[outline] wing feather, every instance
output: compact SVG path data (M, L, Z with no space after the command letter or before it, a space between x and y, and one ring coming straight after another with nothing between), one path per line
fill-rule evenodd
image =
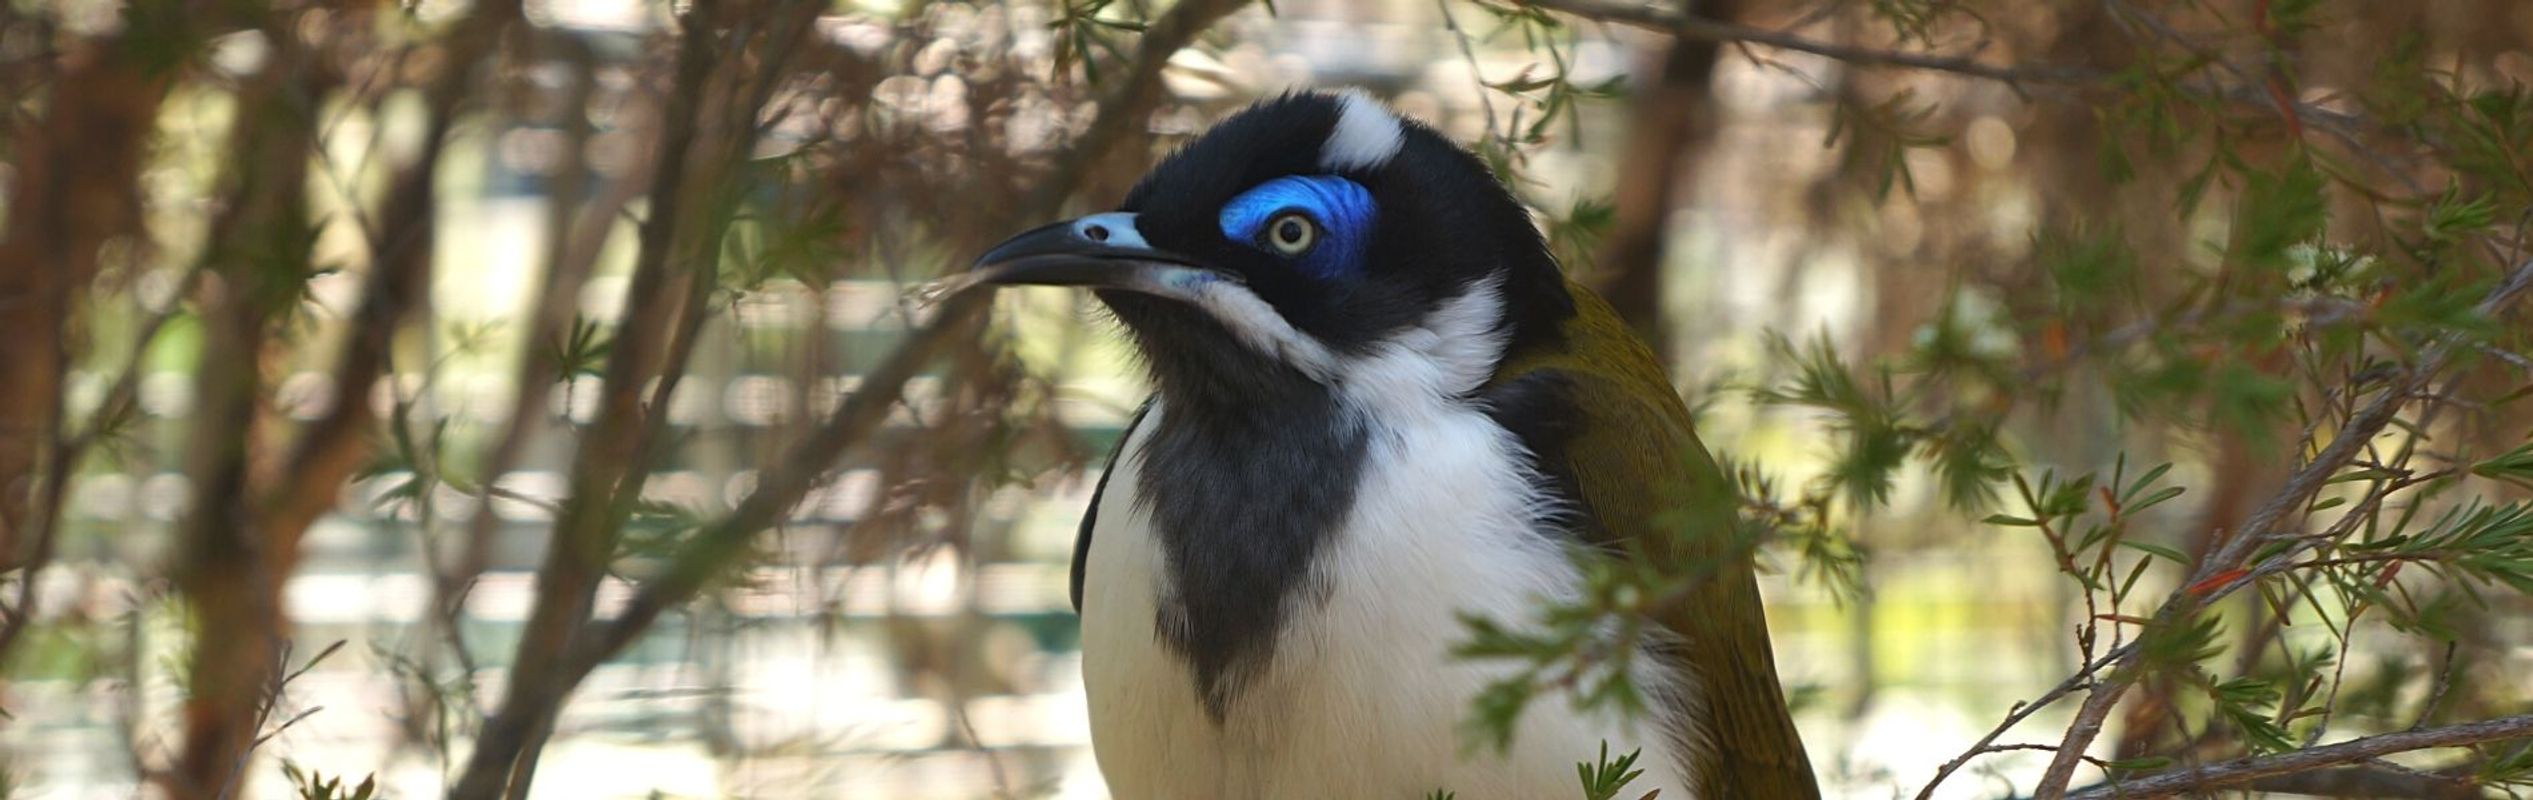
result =
M1579 532L1596 543L1694 575L1704 574L1686 599L1658 612L1660 622L1680 636L1674 662L1689 673L1693 707L1686 716L1704 724L1690 739L1706 743L1696 768L1700 797L1751 800L1813 800L1819 792L1779 684L1749 548L1735 533L1735 492L1694 431L1689 413L1650 352L1596 295L1569 283L1578 310L1559 346L1511 355L1484 391L1496 415L1530 446L1544 473L1580 509Z

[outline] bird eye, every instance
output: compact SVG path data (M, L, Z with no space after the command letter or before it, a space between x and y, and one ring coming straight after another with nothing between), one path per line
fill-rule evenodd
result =
M1271 218L1263 231L1264 242L1276 251L1286 256L1298 256L1308 251L1314 245L1319 234L1318 226L1306 215L1297 211L1286 211Z

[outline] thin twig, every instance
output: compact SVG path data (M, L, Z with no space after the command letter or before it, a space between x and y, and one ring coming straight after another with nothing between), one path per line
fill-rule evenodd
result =
M164 786L165 795L186 800L226 797L241 778L240 764L264 718L255 698L273 677L284 623L279 607L286 571L276 571L289 548L267 532L264 510L253 499L252 452L261 374L250 361L220 356L259 352L272 335L266 322L281 306L271 295L205 291L197 305L206 359L193 373L194 412L186 438L187 505L176 527L176 552L169 573L187 603L196 643L185 659L187 676L182 743ZM311 57L301 41L286 39L264 66L243 82L229 135L236 158L225 165L221 209L215 216L196 264L224 282L246 280L256 264L305 262L271 244L275 232L296 230L305 213L308 186L307 153L314 142L314 120L298 97L323 93L327 82L306 68ZM279 17L272 23L286 30L292 19Z
M2254 580L2259 569L2244 570L2239 566L2258 548L2282 536L2281 521L2301 507L2393 421L2396 415L2434 382L2462 343L2455 337L2441 337L2425 345L2405 379L2384 390L2346 421L2328 444L2288 478L2276 493L2247 517L2238 534L2201 562L2189 580L2174 590L2154 617L2158 624L2175 624ZM2095 685L2060 744L2060 750L2036 788L2034 797L2047 800L2064 797L2080 757L2099 733L2114 705L2145 671L2134 669L2138 651L2132 651L2104 681ZM2490 291L2474 308L2479 317L2494 318L2528 290L2533 290L2533 260L2518 265L2504 281ZM2311 544L2302 543L2271 555L2270 560L2291 559Z
M122 371L98 405L93 417L78 433L64 437L57 435L46 468L45 481L23 524L31 530L31 552L20 568L15 603L0 608L0 663L4 661L26 626L39 614L38 580L54 558L71 474L90 447L114 432L115 419L130 412L145 370L145 355L156 342L158 334L177 313L176 303L151 314L135 334ZM174 291L179 297L188 291L199 269L187 270ZM66 420L56 418L55 427L60 429Z
M782 469L769 472L729 516L702 531L670 561L671 572L642 585L624 611L612 621L587 624L579 631L555 631L543 648L563 648L560 660L512 670L514 689L502 712L489 719L476 756L451 797L492 797L508 778L508 756L544 722L549 722L565 697L597 664L648 629L660 614L689 600L747 549L753 534L777 522L848 448L866 439L897 402L906 383L953 342L966 339L989 302L972 295L946 304L930 325L916 332L833 414L826 425L785 456ZM1244 0L1181 3L1148 27L1139 46L1135 69L1100 105L1100 113L1069 156L1057 160L1057 173L1024 209L1033 215L1051 213L1090 170L1088 166L1133 132L1160 94L1160 71L1170 57L1216 21L1245 4ZM576 503L596 501L598 495L579 496L589 487L575 486Z
M951 298L938 309L932 323L913 332L884 362L864 376L859 387L819 428L785 454L780 467L766 472L753 492L727 516L706 528L669 560L670 571L641 585L617 617L576 638L580 646L565 666L572 682L643 634L661 614L688 601L745 552L754 534L775 524L812 489L827 469L886 420L908 382L955 342L966 340L990 303L986 296L971 294ZM1057 171L1020 211L1029 217L1051 215L1089 173L1086 164L1100 160L1117 147L1158 99L1160 71L1170 57L1219 19L1246 5L1248 0L1208 0L1178 4L1146 28L1130 74L1099 105L1099 115L1066 155L1055 159Z
M648 159L636 162L640 169L609 183L606 193L589 199L584 152L595 134L586 112L596 85L594 56L584 41L558 34L540 38L558 51L557 58L573 65L562 117L567 141L550 190L543 275L524 338L523 353L513 377L512 410L496 443L486 454L477 474L479 508L490 508L487 502L544 422L553 387L562 380L556 348L571 326L582 288L597 262L604 239L615 230L618 213L639 196L649 181ZM432 563L433 605L443 635L462 670L473 674L477 661L459 633L461 617L472 588L489 563L500 515L480 512L469 520L452 564Z
M1851 65L1921 69L2001 82L2018 90L2030 85L2046 85L2069 89L2107 82L2115 73L2078 66L2054 64L1995 65L1964 57L1849 45L1805 37L1786 30L1768 29L1706 18L1664 6L1613 0L1517 0L1525 5L1691 39L1744 46L1757 45L1816 55ZM2355 151L2366 153L2356 136L2364 121L2354 115L2294 99L2284 109L2299 123L2314 124ZM2280 103L2255 80L2246 85L2229 88L2213 86L2193 92L2207 100L2276 110ZM2220 60L2216 67L2250 80L2249 75Z
M1929 800L1941 783L1978 756L1999 751L1991 743L2035 712L2051 705L2071 692L2089 685L2095 673L2122 658L2135 649L2135 643L2130 643L2113 649L2099 658L2087 663L2084 667L2032 701L2017 704L2001 722L1964 752L1940 766L1937 772L1916 796L1916 800ZM2032 749L2018 746L2014 749Z
M597 422L578 440L564 513L556 518L540 569L527 625L520 636L501 707L487 718L472 754L448 796L484 800L504 795L526 750L550 721L573 684L562 680L553 666L588 613L620 526L619 509L630 508L618 482L639 460L648 415L664 415L667 409L642 405L642 384L658 369L679 370L683 365L663 365L682 294L710 289L672 266L670 252L687 193L687 161L701 130L701 107L719 47L710 30L716 4L699 2L680 15L681 43L677 51L674 84L663 106L663 124L649 190L648 215L639 228L637 250L626 300L604 368L603 388Z
M2366 761L2395 753L2533 738L2533 713L2435 728L2419 729L2380 735L2269 756L2244 758L2091 788L2072 796L2080 800L2157 798L2245 784L2260 778Z
M1664 6L1603 0L1521 0L1522 4L1598 20L1672 34L1688 39L1725 43L1747 43L1818 55L1850 64L1928 69L2015 84L2034 83L2086 83L2107 77L2106 73L2085 68L2055 65L1998 66L1967 58L1854 46L1817 40L1786 32L1701 17Z
M1494 88L1487 84L1474 50L1471 37L1458 23L1456 17L1450 10L1450 0L1436 0L1436 6L1445 24L1445 28L1455 39L1464 61L1469 68L1484 121L1486 136L1491 142L1504 138L1498 131L1498 118L1491 99Z

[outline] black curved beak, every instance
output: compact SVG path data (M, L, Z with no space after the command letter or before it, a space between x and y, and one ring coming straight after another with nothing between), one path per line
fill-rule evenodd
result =
M982 255L967 273L952 279L947 289L953 293L978 286L1041 285L1123 290L1169 297L1184 297L1204 284L1220 281L1238 282L1236 276L1198 264L1188 258L1150 246L1135 226L1135 213L1110 212L1044 225L1013 236Z

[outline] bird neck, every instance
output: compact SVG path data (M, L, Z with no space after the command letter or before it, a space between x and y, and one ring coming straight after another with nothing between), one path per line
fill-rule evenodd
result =
M1123 292L1102 292L1101 298L1128 330L1161 398L1171 407L1200 418L1255 418L1259 409L1309 408L1331 403L1333 390L1293 367L1244 343L1204 314L1181 304Z

